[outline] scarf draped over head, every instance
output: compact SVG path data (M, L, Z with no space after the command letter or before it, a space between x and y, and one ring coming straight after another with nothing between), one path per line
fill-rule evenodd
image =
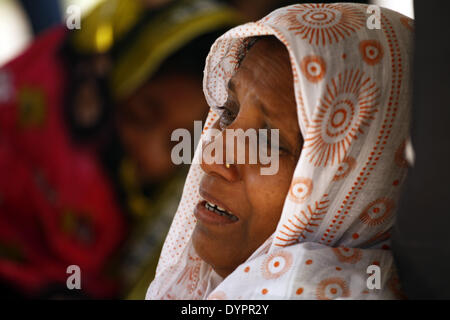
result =
M401 187L406 176L408 162L404 156L409 134L411 94L410 75L412 48L412 20L398 13L380 7L379 28L369 29L367 21L372 14L367 5L340 3L336 4L300 4L278 9L259 21L242 25L227 32L214 43L205 63L204 93L211 108L204 129L204 136L208 134L208 129L220 116L215 107L223 105L227 98L227 83L238 68L238 60L245 52L249 37L273 35L285 45L290 55L299 123L304 143L275 233L241 265L224 280L194 252L191 238L196 222L193 212L194 207L200 200L198 189L203 173L198 163L191 166L181 201L163 249L155 278L147 292L147 299L384 299L401 297L389 242ZM200 157L198 149L195 158Z

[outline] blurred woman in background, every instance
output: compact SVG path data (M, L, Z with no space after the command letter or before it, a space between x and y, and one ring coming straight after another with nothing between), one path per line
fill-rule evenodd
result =
M66 283L68 265L78 265L81 270L81 294L88 297L128 297L142 298L151 279L161 245L169 226L182 185L185 169L175 167L170 158L170 133L177 128L193 129L193 121L203 119L208 110L201 91L201 78L204 59L213 40L238 21L236 13L223 5L206 0L160 1L143 1L115 0L102 3L83 19L80 30L67 31L64 27L53 28L39 36L25 52L0 70L0 279L25 296L38 297L63 297L69 295Z

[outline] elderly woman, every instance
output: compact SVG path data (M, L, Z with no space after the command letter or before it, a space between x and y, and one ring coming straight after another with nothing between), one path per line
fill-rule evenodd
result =
M224 163L202 162L191 167L182 199L163 249L156 275L147 292L147 299L385 299L401 297L389 242L398 198L408 164L404 154L408 139L410 110L410 66L412 46L412 20L387 9L381 9L380 28L370 29L366 26L367 6L354 4L300 4L279 9L255 23L249 23L231 30L218 39L213 46L207 59L204 82L204 91L211 110L206 122L204 137L214 128L224 131L203 141L205 145L224 143ZM260 170L265 164L235 163L224 129L279 129L279 169L275 175L262 175ZM198 149L196 157L205 158Z

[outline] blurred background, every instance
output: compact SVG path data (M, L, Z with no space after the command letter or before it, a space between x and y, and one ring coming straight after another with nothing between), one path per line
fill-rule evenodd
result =
M214 40L233 26L258 19L275 9L298 1L262 0L0 0L0 296L8 298L72 299L83 298L143 299L147 288L153 277L160 250L180 198L188 167L173 165L170 159L171 148L170 133L177 128L193 129L193 120L203 120L209 111L201 91L204 60ZM414 19L413 0L375 0L369 2L396 10ZM82 290L67 290L68 265L77 265L81 268ZM78 11L81 15L81 29L76 28Z

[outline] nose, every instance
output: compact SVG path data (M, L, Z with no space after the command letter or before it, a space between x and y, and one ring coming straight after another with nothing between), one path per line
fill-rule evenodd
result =
M202 155L201 168L207 175L218 176L230 182L238 181L240 176L239 167L235 160L234 155L235 150L231 150L231 147L227 147L225 135L225 131L222 131L208 141L202 141Z

